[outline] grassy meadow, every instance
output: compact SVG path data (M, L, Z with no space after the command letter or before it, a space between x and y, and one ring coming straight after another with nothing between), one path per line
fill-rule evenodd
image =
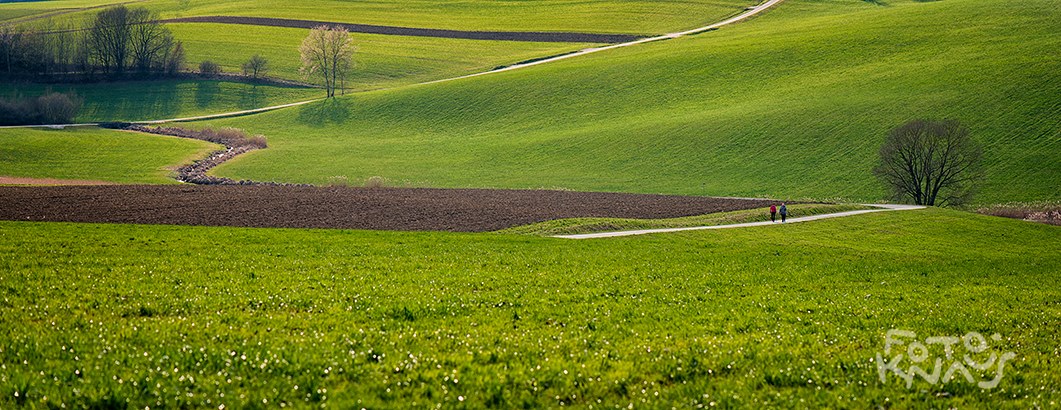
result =
M270 136L271 147L219 167L217 174L237 178L322 184L334 175L359 180L376 175L421 186L539 188L880 201L887 194L870 173L886 131L913 118L952 118L966 124L985 148L987 177L977 201L984 203L1057 199L1061 170L1058 96L1061 68L1057 55L1059 10L1050 1L982 0L889 3L887 7L861 2L791 0L753 21L688 38L647 44L500 74L439 84L360 94L321 104L219 123L247 128Z
M0 129L0 176L52 178L103 181L121 183L141 183L156 184L177 183L170 176L171 171L180 165L205 157L207 153L221 147L206 142L161 136L84 127L78 127L61 131L33 129Z
M239 82L202 79L204 80L162 80L109 82L82 84L52 84L0 83L0 97L34 96L51 91L75 94L84 102L75 122L134 121L172 119L266 107L324 97L324 91L314 88L275 86Z
M278 0L146 0L135 4L160 12L163 18L199 16L244 16L315 20L337 22L427 28L478 31L562 31L633 34L658 34L702 26L722 19L756 3L752 0L670 0L656 1L634 0L579 1L557 0L533 1L500 1L482 0L442 2L423 0L368 1L320 0L309 2L294 2ZM94 1L101 4L107 1Z
M357 50L354 56L355 67L351 72L347 82L349 90L359 91L394 87L486 71L497 67L544 56L555 55L590 47L590 44L507 42L363 34L353 33L352 38ZM256 53L268 58L270 69L267 76L299 81L311 81L315 79L304 79L299 72L300 60L298 47L309 31L304 29L198 23L168 24L176 38L184 42L189 64L196 67L200 61L210 60L221 64L225 72L239 73L242 64Z
M1061 401L1055 328L1061 319L1061 291L1045 284L1061 280L1061 230L1043 225L934 209L883 213L784 226L584 241L492 234L415 233L0 222L0 356L0 406L153 408L376 407L699 407L1050 407ZM881 383L875 361L889 329L912 330L920 337L999 333L989 352L1014 352L996 389L980 389L962 379L935 386L918 378L911 389L893 375Z

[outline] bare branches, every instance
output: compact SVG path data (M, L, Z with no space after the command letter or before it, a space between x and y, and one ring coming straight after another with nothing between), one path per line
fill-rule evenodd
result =
M253 79L257 79L261 76L264 76L268 69L268 60L259 54L255 54L246 62L242 65L243 75L250 75Z
M941 121L913 120L890 131L880 151L880 162L874 170L875 175L888 185L897 199L908 198L921 205L934 205L957 204L969 198L976 181L981 177L979 165L982 155L980 147L970 138L968 130L955 121Z
M335 97L335 89L345 90L345 77L352 64L354 49L348 30L340 27L330 27L322 25L312 29L299 48L302 64L300 70L305 77L316 76L322 80L327 92L327 97Z

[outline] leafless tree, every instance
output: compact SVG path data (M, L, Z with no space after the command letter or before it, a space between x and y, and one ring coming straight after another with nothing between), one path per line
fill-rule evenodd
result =
M874 172L893 192L897 199L911 199L918 205L955 205L967 200L972 193L976 183L982 176L980 165L983 151L978 144L970 138L969 130L955 121L913 120L890 131L880 151L880 161Z
M146 73L152 71L160 71L164 69L168 55L174 44L171 31L159 23L157 14L143 8L135 8L128 11L128 23L130 27L130 43L132 62L133 67L140 73Z
M165 67L165 72L170 75L175 75L183 69L185 63L186 57L182 41L177 41L167 57Z
M261 76L264 76L268 69L268 60L264 57L258 54L256 54L242 65L243 75L250 75L252 78L257 79Z
M116 6L102 11L98 13L95 20L89 30L88 41L88 47L97 64L106 72L123 73L127 64L132 34L132 29L130 22L129 9L123 6Z
M299 49L301 56L302 65L300 70L306 78L316 75L322 79L329 98L334 97L336 89L345 90L345 77L351 66L354 49L348 30L340 27L330 27L322 25L312 29L310 33L304 40Z

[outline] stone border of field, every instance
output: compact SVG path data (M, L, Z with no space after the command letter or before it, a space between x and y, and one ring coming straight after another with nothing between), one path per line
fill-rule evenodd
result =
M292 19L257 17L225 16L197 16L159 20L163 23L204 23L231 24L310 29L322 25L345 28L351 32L369 34L391 35L476 40L532 42L587 43L605 43L610 44L634 41L644 37L639 35L560 32L508 32L486 31L468 31L372 25Z
M554 219L582 217L651 218L670 218L765 207L773 201L765 200L681 196L534 190L314 187L276 186L113 185L109 186L54 186L34 187L0 186L0 220L256 227L366 229L376 230L485 232Z

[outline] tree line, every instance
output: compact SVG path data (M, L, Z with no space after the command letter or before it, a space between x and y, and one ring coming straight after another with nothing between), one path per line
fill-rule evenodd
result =
M0 28L0 75L10 78L27 77L36 79L50 76L73 75L86 78L103 77L122 77L130 75L174 75L184 66L185 55L182 43L175 40L170 30L160 23L157 14L144 8L131 8L116 6L99 12L84 27L70 22L64 23L50 22L33 27L7 26Z

